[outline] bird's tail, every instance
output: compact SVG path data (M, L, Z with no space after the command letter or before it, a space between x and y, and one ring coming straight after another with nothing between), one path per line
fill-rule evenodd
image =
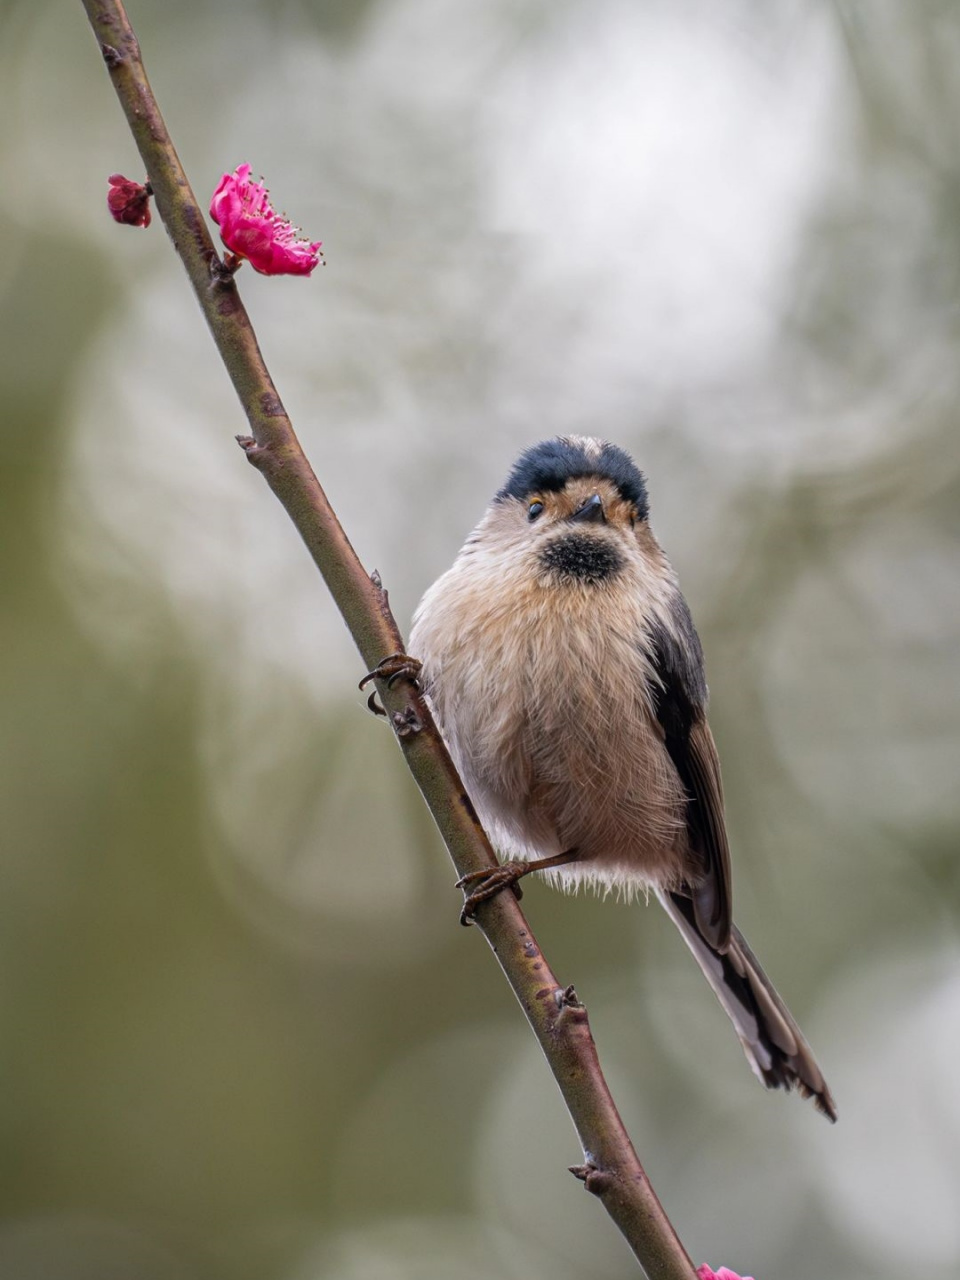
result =
M677 926L734 1025L750 1065L760 1080L769 1088L797 1089L802 1096L813 1098L817 1108L833 1122L837 1117L833 1098L814 1057L799 1028L737 928L732 926L730 946L726 953L717 952L701 935L696 925L692 900L679 894L660 891L657 896Z

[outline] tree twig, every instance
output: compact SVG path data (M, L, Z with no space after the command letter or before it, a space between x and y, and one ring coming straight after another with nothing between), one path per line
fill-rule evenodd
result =
M372 671L384 658L403 651L402 638L379 580L365 572L300 446L263 359L232 275L222 264L162 119L143 67L138 43L120 0L82 0L117 94L143 160L160 216L187 271L203 313L248 420L251 436L238 438L250 462L261 472L295 524L342 614L367 668ZM571 1170L604 1204L651 1280L695 1280L695 1271L641 1166L602 1075L585 1009L571 987L563 988L551 972L513 895L505 892L479 907L476 921L497 958L534 1031L566 1103L583 1147L584 1163ZM413 684L403 679L391 687L382 679L377 682L379 695L408 765L425 798L460 876L495 864L496 859L424 701Z

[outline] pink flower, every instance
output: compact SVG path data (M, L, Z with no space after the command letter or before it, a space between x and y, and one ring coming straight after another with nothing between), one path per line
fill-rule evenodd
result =
M741 1277L736 1273L725 1267L721 1267L719 1271L715 1273L706 1263L696 1270L699 1280L753 1280L753 1277Z
M321 256L321 242L309 242L299 238L292 224L273 210L265 186L250 180L250 164L242 164L231 174L223 174L211 200L210 213L221 229L221 238L226 247L240 259L247 258L255 270L268 275L284 274L309 275L317 266Z
M151 221L149 202L151 191L149 184L140 184L119 174L112 174L108 180L109 184L107 202L110 213L117 222L130 225L148 227Z

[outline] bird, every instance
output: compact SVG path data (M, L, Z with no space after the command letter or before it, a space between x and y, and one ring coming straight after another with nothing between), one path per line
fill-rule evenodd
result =
M407 652L418 662L417 678L480 820L503 860L498 867L466 876L462 921L468 923L482 903L533 871L564 892L587 888L631 897L653 893L671 918L731 1020L753 1071L767 1088L795 1089L834 1122L835 1102L805 1038L732 919L731 869L719 758L706 715L708 695L701 644L674 570L651 530L646 478L623 448L592 436L568 435L542 441L523 451L449 569L428 588L414 614Z

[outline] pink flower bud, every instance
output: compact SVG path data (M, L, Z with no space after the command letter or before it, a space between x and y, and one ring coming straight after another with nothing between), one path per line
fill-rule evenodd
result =
M226 248L239 258L246 258L257 272L269 275L285 274L310 275L321 258L321 242L310 242L300 238L291 223L272 209L266 187L250 180L250 164L242 164L232 174L224 173L213 195L210 206L210 214L220 227L221 238Z
M109 185L107 200L109 212L117 222L130 225L148 227L151 221L149 202L152 193L149 184L144 185L129 179L119 174L112 174L108 180Z
M736 1273L725 1267L721 1267L719 1271L715 1273L706 1263L696 1270L699 1280L753 1280L753 1278L745 1276L741 1277Z

